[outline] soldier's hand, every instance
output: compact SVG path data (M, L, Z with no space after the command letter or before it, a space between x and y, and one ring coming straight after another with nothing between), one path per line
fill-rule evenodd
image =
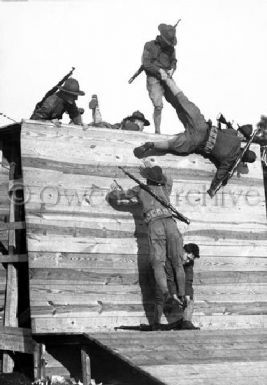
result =
M174 71L174 69L170 69L172 70L168 70L167 73L170 78L172 78Z
M144 159L142 160L144 167L149 168L153 167L153 165L151 161L152 160L146 159Z
M115 182L112 182L111 186L110 184L110 190L113 191L119 191L120 190L116 183Z
M83 122L82 127L83 132L84 131L88 130L89 126L88 124L84 124Z
M164 70L160 68L159 71L159 72L161 79L162 80L164 81L168 79L168 77L169 77L167 72Z
M62 123L57 119L52 119L51 121L56 127L60 127Z

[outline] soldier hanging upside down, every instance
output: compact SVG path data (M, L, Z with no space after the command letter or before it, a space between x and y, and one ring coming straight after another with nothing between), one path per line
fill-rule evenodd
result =
M173 79L169 78L165 71L160 70L162 80L165 85L165 96L168 101L175 109L178 116L185 128L185 131L176 135L172 139L158 142L147 142L143 145L135 148L134 153L137 158L143 158L151 154L151 150L153 150L153 154L157 153L170 153L181 156L185 156L194 153L199 154L213 162L218 169L212 181L210 188L207 192L212 198L215 194L217 185L224 179L226 175L233 166L235 162L242 152L241 145L241 140L236 130L229 128L224 130L220 130L215 126L209 125L197 106L191 102L177 86ZM257 157L253 151L247 150L243 155L242 160L244 162L253 163ZM248 136L252 133L252 126L247 125L240 128L240 130L246 131L247 127L251 131L245 135Z

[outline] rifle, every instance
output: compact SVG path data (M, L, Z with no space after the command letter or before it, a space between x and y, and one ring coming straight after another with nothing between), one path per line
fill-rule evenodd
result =
M242 151L231 168L227 173L225 176L219 183L214 190L215 191L214 196L222 186L226 185L228 181L233 175L237 167L242 160L242 158L245 153L246 152L253 141L253 140L260 129L260 127L257 127L246 144Z
M190 220L182 214L176 210L176 209L172 204L167 202L158 196L146 185L140 181L130 173L126 171L123 167L119 166L117 167L122 170L128 177L136 182L141 188L147 192L159 202L166 208L171 210L173 214L171 215L175 218L189 225L190 224Z
M144 69L143 63L139 68L133 75L129 80L128 83L131 84L135 79L137 77L141 74ZM179 23L181 20L182 19L178 19L178 20L174 25L173 27L176 28Z
M40 101L36 104L35 109L39 108L41 106L45 99L46 99L57 91L58 87L60 87L73 73L75 69L75 67L72 67L71 71L64 76L60 81L45 94L41 101Z
M133 75L129 80L128 83L131 84L135 79L137 77L141 74L144 69L144 67L142 64L139 68Z

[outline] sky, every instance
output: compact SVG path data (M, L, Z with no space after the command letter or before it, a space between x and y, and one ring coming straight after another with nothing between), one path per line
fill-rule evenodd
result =
M27 1L0 1L0 113L4 113L15 120L28 119L35 105L51 87L55 85L72 67L76 68L73 75L79 82L86 95L78 99L78 106L85 108L84 122L88 123L92 121L88 103L93 93L98 95L103 120L112 123L120 122L123 118L136 110L141 110L152 124L145 131L153 132L152 116L153 108L147 93L145 76L143 72L130 86L127 81L139 67L144 44L157 36L159 23L174 24L181 18L177 31L178 42L176 49L178 64L174 79L187 96L200 108L206 119L211 118L214 123L218 113L222 112L228 120L233 120L240 124L250 123L255 125L262 114L267 114L266 80L267 64L267 0L124 0L44 1L31 0ZM162 134L175 134L183 129L172 107L165 102L162 117ZM0 116L0 125L7 124L7 120Z

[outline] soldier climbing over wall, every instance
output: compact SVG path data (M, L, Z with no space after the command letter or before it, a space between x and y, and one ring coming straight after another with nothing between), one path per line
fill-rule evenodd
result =
M65 112L68 114L73 124L82 125L82 120L80 111L76 104L76 100L78 99L78 96L82 96L86 94L80 90L78 81L73 78L68 78L62 86L57 86L47 93L44 99L36 105L35 109L30 119L35 120L48 120L52 121L56 125L60 125L60 120Z
M185 305L185 276L183 266L183 240L172 214L171 210L168 209L146 191L137 186L127 191L120 189L114 184L112 190L108 195L108 200L112 200L119 204L120 201L126 200L131 201L137 198L138 202L142 204L145 221L148 227L149 257L153 270L157 289L161 294L163 299L164 307L172 307L175 303L181 306ZM150 163L146 162L144 167L140 167L140 173L145 178L150 189L164 201L169 202L169 198L172 188L172 180L163 173L161 167L157 166L151 167ZM168 271L164 268L167 260L169 268L174 274L177 284L177 293L170 294L167 282L167 278ZM155 313L157 309L155 305ZM157 319L156 313L155 320Z
M242 154L241 144L241 140L236 130L232 129L219 130L216 126L209 125L197 106L190 101L178 87L172 78L168 76L167 72L161 69L159 71L162 77L162 81L165 85L165 96L175 109L180 120L185 127L185 131L176 135L172 139L156 142L147 142L143 145L135 148L134 153L137 158L143 158L151 154L151 149L153 154L171 153L176 155L183 156L193 153L199 154L213 162L218 169L211 183L208 193L212 198L215 195L217 187L225 178L241 154L243 162L253 163L256 158L256 154L248 149ZM240 129L249 136L252 131L252 127L246 132L249 126L247 125Z

